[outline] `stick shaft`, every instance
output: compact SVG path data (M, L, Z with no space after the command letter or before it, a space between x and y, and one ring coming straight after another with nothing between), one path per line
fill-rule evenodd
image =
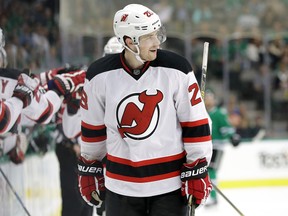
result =
M200 89L202 98L204 99L205 95L206 78L207 72L208 56L209 47L209 43L208 42L204 42L203 54L202 65L201 83Z
M200 89L202 98L204 99L205 94L206 76L207 68L208 58L209 44L208 42L204 42L203 54L202 63L202 68L201 81L201 85ZM196 207L194 202L192 196L190 196L189 201L189 216L195 216L195 211Z
M1 167L0 166L0 171L6 182L7 183L14 194L22 207L28 216L32 216L31 215L25 206L20 197L17 193L13 187L11 183L3 171Z
M195 211L196 207L193 201L193 197L192 194L189 198L188 202L189 206L189 212L188 216L195 216Z
M194 204L190 206L189 212L189 216L195 216L195 205Z
M217 192L232 206L239 214L240 216L244 216L244 214L230 201L223 193L213 182L212 185Z

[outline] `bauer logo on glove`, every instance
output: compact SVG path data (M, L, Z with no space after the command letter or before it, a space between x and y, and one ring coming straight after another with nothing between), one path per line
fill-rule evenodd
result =
M84 164L80 164L79 162L78 167L78 171L81 172L82 175L89 174L97 174L97 173L102 175L103 173L103 169L102 167L98 167L97 168L98 164L95 166L91 165L87 166Z
M188 166L184 166L181 171L181 180L184 181L191 179L204 178L207 174L207 160L200 162L195 166L193 168Z
M101 207L105 198L105 182L103 174L103 166L101 162L94 160L86 160L85 158L81 157L80 157L78 161L78 179L80 192L83 199L90 205L99 208Z

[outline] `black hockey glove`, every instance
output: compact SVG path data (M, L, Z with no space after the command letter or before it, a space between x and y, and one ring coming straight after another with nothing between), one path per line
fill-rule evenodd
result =
M64 96L68 96L66 95L77 91L82 87L83 87L86 74L86 72L85 70L81 70L79 71L74 71L67 73L63 74L59 74L55 76L52 80L48 81L48 89L50 90L54 90L59 96L63 95Z
M236 147L240 144L241 140L241 136L240 135L236 133L237 134L233 134L230 138L230 141L233 146Z
M34 79L27 75L28 74L21 73L18 78L16 86L13 92L13 93L12 97L16 97L20 99L23 103L23 108L27 107L31 102L34 96L38 90L39 88L39 81L38 79Z
M78 161L78 176L79 188L81 195L86 202L90 205L99 208L102 206L103 202L105 199L105 189L103 171L103 166L101 162L94 160L87 160L82 157L80 157Z
M23 108L24 108L30 105L33 97L33 91L25 85L21 84L17 84L13 92L12 98L13 97L15 97L19 99L23 102Z
M77 113L80 107L80 99L79 99L75 97L75 93L73 93L68 95L67 95L64 100L67 105L67 111L69 115L73 115Z

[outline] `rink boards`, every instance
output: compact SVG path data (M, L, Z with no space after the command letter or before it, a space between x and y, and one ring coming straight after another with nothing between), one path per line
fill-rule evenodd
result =
M254 203L255 211L259 212L257 205L258 201L260 207L265 203L259 201L261 197L255 198L260 194L263 198L273 200L277 195L278 208L281 201L286 199L281 198L282 193L279 195L273 193L280 193L276 191L288 192L288 140L266 140L268 141L246 142L235 148L231 144L226 144L224 148L224 154L218 172L219 188L222 190L246 212L251 211L252 207L247 208L247 203ZM50 152L41 157L37 155L28 157L24 163L20 165L16 165L9 163L2 163L0 166L7 176L9 180L31 214L31 215L54 216L58 216L61 209L61 204L59 182L59 171L58 162L54 152ZM3 178L0 173L0 216L10 216L25 215L23 208ZM222 200L217 208L213 210L213 215L217 215L217 211L222 215L226 215L226 211L230 211L229 216L234 215L235 211ZM204 216L211 211L203 208L198 210L200 214ZM260 191L267 191L263 193Z

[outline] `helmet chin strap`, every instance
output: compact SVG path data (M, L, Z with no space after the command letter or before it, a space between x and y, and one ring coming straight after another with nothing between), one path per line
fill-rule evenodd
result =
M142 58L141 60L140 53L139 45L135 45L137 50L137 53L135 52L127 46L125 45L123 46L126 48L135 55L136 60L137 60L142 64L146 63L145 62Z

